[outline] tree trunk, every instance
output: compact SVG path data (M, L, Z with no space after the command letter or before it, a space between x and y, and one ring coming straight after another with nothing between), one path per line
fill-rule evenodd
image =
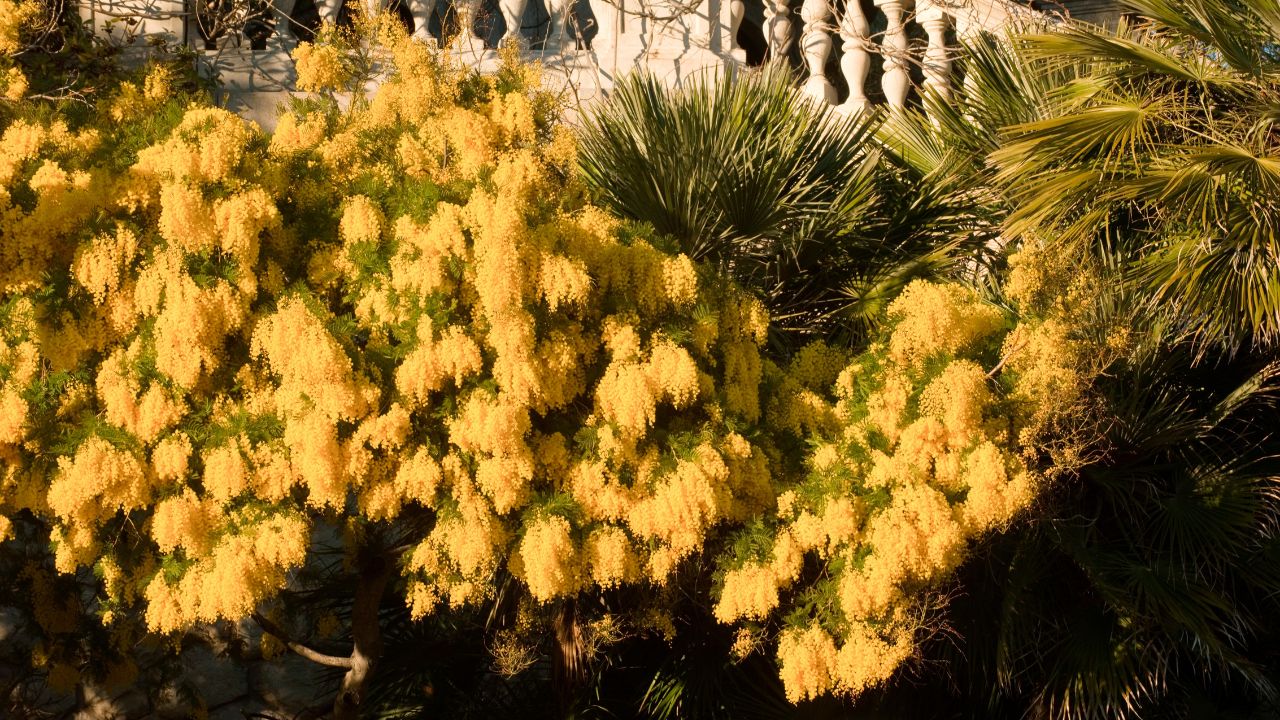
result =
M556 652L552 653L553 684L561 710L567 713L571 707L577 691L586 680L587 660L582 626L573 598L562 601L554 618L553 627L556 640Z
M395 565L386 556L378 555L362 567L352 609L352 626L353 648L350 658L352 664L343 679L341 688L335 700L333 716L336 720L357 720L360 716L366 688L382 650L382 642L379 619L379 610L384 592Z

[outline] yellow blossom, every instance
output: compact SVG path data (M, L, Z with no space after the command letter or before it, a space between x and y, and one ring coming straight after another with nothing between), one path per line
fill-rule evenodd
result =
M720 598L714 609L715 616L721 623L729 623L742 618L762 620L778 605L778 585L776 575L771 567L762 565L748 564L743 567L726 573Z
M41 7L38 3L27 0L0 0L0 56L15 54L21 48L22 32L41 14Z
M10 67L0 79L3 83L3 97L8 100L13 101L17 101L23 99L27 94L29 87L29 81L25 74L17 67ZM3 44L3 40L0 40L0 44Z
M16 389L10 386L0 388L0 444L15 444L21 442L25 434L25 429L28 407L27 403Z
M636 551L623 529L606 525L592 532L587 541L585 549L585 558L591 580L602 589L607 589L633 581L638 577L639 567Z
M121 285L122 278L136 256L138 248L136 234L124 225L119 225L114 233L101 235L78 249L71 269L76 279L92 296L97 303L103 303L109 294L115 292Z
M115 447L101 437L92 437L81 444L72 457L59 460L59 472L50 487L48 501L51 508L56 515L77 524L87 524L104 518L119 510L130 510L143 507L149 498L150 490L142 468L133 454Z
M855 696L867 689L882 684L910 656L914 648L910 631L902 629L892 630L892 641L881 640L880 634L865 623L853 622L836 656L834 675L839 689L849 695Z
M368 401L363 388L355 377L350 359L318 318L301 299L290 297L282 303L276 313L260 322L253 335L253 349L255 354L264 358L280 379L279 400L281 407L292 413L303 413L313 408L330 420L352 420L363 416L368 408Z
M384 221L380 210L367 196L357 195L350 198L345 202L339 227L340 235L347 247L364 243L377 243L380 238Z
M323 141L328 127L325 117L319 114L301 117L291 112L286 112L279 118L269 146L269 151L278 155L287 155L313 149Z
M947 432L947 443L954 448L967 447L980 431L984 412L991 399L991 393L987 386L988 381L987 374L980 366L969 360L956 360L948 365L924 390L920 399L921 412L941 420Z
M830 690L834 684L837 660L837 653L834 641L822 628L815 625L802 630L789 630L783 633L779 642L778 651L780 674L788 700L795 703L822 695Z
M699 391L698 368L687 350L664 338L659 338L653 345L650 351L650 356L645 368L647 376L652 386L663 399L678 409L686 407L694 401Z
M954 353L965 348L977 339L987 336L1001 325L1002 318L996 309L981 303L971 292L957 285L943 285L917 280L908 285L897 299L890 304L887 314L893 329L889 343L890 355L895 361L916 367L936 352Z
M335 92L345 88L351 77L351 73L339 49L330 45L319 45L303 42L294 49L292 56L295 62L298 89L307 92Z
M655 418L656 404L655 390L646 365L632 362L614 363L610 365L597 387L596 401L598 409L607 420L617 424L625 433L643 434Z
M203 480L206 491L218 502L225 503L245 491L249 485L248 470L239 446L233 443L219 447L207 452L204 457L204 469Z

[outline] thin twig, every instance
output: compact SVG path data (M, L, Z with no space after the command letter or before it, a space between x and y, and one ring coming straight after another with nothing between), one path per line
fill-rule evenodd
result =
M998 362L986 376L989 379L993 379L999 372L1010 358L1028 345L1030 341L1025 341L1013 348L998 361Z

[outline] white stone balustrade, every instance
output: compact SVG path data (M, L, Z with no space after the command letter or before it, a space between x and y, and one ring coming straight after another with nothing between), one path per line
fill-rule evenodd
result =
M732 57L737 62L744 65L747 61L746 50L739 44L738 35L745 15L746 3L742 0L729 0L730 8L730 16L729 39Z
M905 5L903 0L876 0L876 4L886 16L887 24L882 45L883 65L882 88L887 104L893 109L905 108L909 87L908 44L904 19Z
M855 114L879 103L898 110L910 105L918 81L944 99L952 94L953 38L978 30L995 28L1033 13L1008 0L653 0L397 0L415 38L428 43L441 42L429 28L450 9L456 14L458 31L445 48L465 62L493 66L498 45L514 45L527 56L541 60L553 78L558 74L577 99L586 100L606 92L621 75L643 67L674 85L702 71L761 62L800 63L801 91L814 101L834 106L842 114ZM261 0L275 28L258 23L258 33L273 33L266 50L247 52L249 43L231 33L211 38L192 10L200 0L75 0L81 15L120 42L128 42L116 17L138 17L130 32L140 36L163 34L172 42L219 47L203 61L210 67L224 63L223 78L231 95L267 91L283 96L292 90L288 54L297 43L296 0ZM343 0L314 0L321 21L337 22ZM344 0L370 12L385 9L390 0ZM269 67L281 77L255 79L254 72ZM254 118L270 126L269 112ZM221 57L230 47L233 58Z
M764 31L770 59L774 61L785 62L790 53L792 42L792 24L787 0L764 0Z

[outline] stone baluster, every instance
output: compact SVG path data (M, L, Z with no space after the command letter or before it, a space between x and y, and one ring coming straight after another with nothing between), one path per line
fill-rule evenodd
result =
M769 48L771 60L785 63L792 45L791 36L792 25L787 0L764 0L765 28L765 38Z
M801 10L803 29L801 41L801 50L807 67L808 77L804 86L804 91L814 98L834 106L837 97L835 88L827 78L825 72L827 60L832 50L833 43L829 34L831 10L827 0L804 0Z
M386 0L364 0L364 7L363 9L366 17L375 17L381 12L386 5Z
M483 4L483 0L456 0L455 5L459 25L457 36L449 43L449 50L465 62L478 62L487 54L487 50L484 46L484 39L477 34L475 27L475 23Z
M295 0L271 0L270 9L274 23L273 34L285 48L290 47L294 44L295 38L291 26L291 17L296 3Z
M549 18L549 30L545 46L548 51L562 51L567 48L568 39L568 26L569 16L574 4L574 0L548 0L547 7Z
M408 0L407 6L414 25L412 38L425 42L430 41L429 23L437 5L437 0Z
M316 0L315 4L322 23L336 23L343 4L343 0Z
M745 0L729 0L729 15L730 19L729 34L730 54L738 62L745 63L747 59L745 50L739 44L737 36L745 14Z
M524 17L527 0L499 0L499 8L506 26L505 32L501 42L505 45L513 45L518 51L522 52L527 48L521 33L522 22Z
M948 27L948 18L943 9L932 0L919 0L917 11L917 20L927 33L928 41L923 70L926 86L935 92L940 98L949 100L952 96L950 82L950 76L952 63L949 49L946 44L946 34Z
M852 114L862 111L870 105L865 87L871 64L871 55L868 49L870 42L870 25L859 0L846 0L844 11L840 19L839 31L842 41L841 71L849 88L849 94L845 102L836 108L843 114Z
M883 67L882 88L889 106L894 110L905 108L909 85L909 80L907 60L908 54L908 43L903 20L905 8L903 0L874 0L875 4L883 11L887 19L887 27L882 45Z

